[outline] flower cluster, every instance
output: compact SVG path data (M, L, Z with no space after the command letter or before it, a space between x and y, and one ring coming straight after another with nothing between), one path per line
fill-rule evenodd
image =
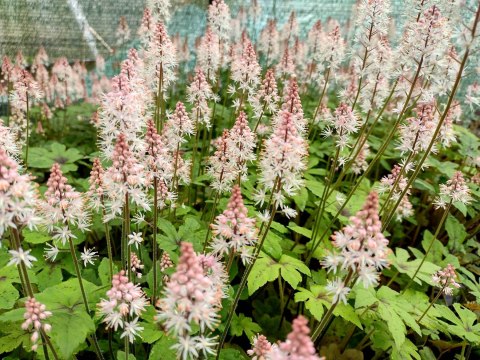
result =
M33 264L32 263L33 261L37 261L37 260L34 256L30 255L31 250L28 250L24 251L21 247L16 250L9 250L9 252L11 256L11 258L7 265L9 266L11 265L15 265L19 266L23 263L27 268L31 268Z
M146 178L143 175L144 166L138 162L131 151L126 139L126 137L123 133L118 136L113 152L112 159L112 165L104 172L103 181L106 197L108 212L105 220L111 219L121 213L127 199L130 200L144 210L148 210L150 207L144 191L143 192Z
M222 0L213 0L208 9L208 23L214 32L219 38L223 40L228 41L230 37L231 23L230 9L226 3Z
M112 79L112 90L103 95L98 114L98 127L99 146L105 159L111 159L117 138L122 133L130 147L134 153L139 154L143 152L145 145L143 141L143 134L149 114L149 109L151 101L145 82L140 75L143 71L144 65L136 51L132 49L129 51L128 58L122 64L121 73Z
M166 142L158 132L152 120L147 121L147 129L145 137L146 148L145 167L147 171L147 183L151 183L151 179L156 178L162 182L170 184L173 174L172 154L167 145Z
M275 19L269 19L265 28L261 31L259 41L259 46L260 52L264 54L266 58L266 64L269 65L274 62L278 59L280 53L279 48L279 33L277 29L277 24Z
M169 277L166 273L165 275L166 270L173 267L174 265L168 253L167 252L163 252L163 253L160 260L160 271L164 274L163 277L163 282L166 283L169 281Z
M207 78L210 80L214 80L216 77L216 73L220 65L220 53L219 40L218 36L214 33L210 27L207 27L205 34L202 38L200 42L199 46L197 50L197 64L199 68L203 69L207 74Z
M228 158L232 163L237 175L243 179L247 179L247 163L255 160L256 157L254 151L256 144L256 136L249 127L247 118L245 113L241 111L238 116L232 129L229 131L229 135L227 139L227 149L230 154Z
M140 279L142 277L142 273L140 272L144 269L144 265L141 262L141 261L136 254L132 252L130 256L131 269L132 273L132 274L136 275L136 277Z
M93 209L98 211L99 209L104 207L104 187L103 182L104 170L101 163L100 159L94 158L92 168L89 179L89 189L87 195L89 199L88 206Z
M257 241L257 231L255 227L255 219L247 217L248 211L243 202L240 186L235 185L232 190L232 194L226 209L222 214L216 217L215 223L211 225L214 236L212 245L213 253L223 255L240 255L244 264L250 262L251 248Z
M464 204L468 204L471 200L470 190L463 176L463 172L457 171L450 180L448 180L446 184L440 184L440 195L436 198L434 203L437 208L445 208L449 202L460 202Z
M328 117L324 119L328 126L323 132L323 136L327 137L331 136L335 134L336 138L336 146L342 149L350 146L350 135L357 132L360 124L358 118L350 106L345 103L341 103L334 112L333 117Z
M247 351L247 354L252 357L252 360L266 360L271 352L276 349L276 345L270 343L264 335L258 335L253 338L253 348Z
M261 68L258 62L254 47L250 40L247 39L243 47L243 51L240 55L235 57L232 62L231 69L232 73L231 77L238 85L241 90L246 93L249 97L253 95L256 88L260 81Z
M286 341L279 343L278 346L272 348L270 352L266 355L266 360L322 360L316 353L314 344L309 335L310 334L310 330L308 326L308 320L301 315L292 321L292 331L287 336Z
M198 131L199 124L203 124L209 129L211 125L210 123L211 111L209 107L208 101L215 100L215 98L210 85L206 80L204 73L199 67L195 71L194 79L187 89L187 99L189 103L193 105L192 112L192 119L195 119L197 130Z
M86 206L85 198L71 186L67 183L67 179L62 172L59 164L55 163L51 169L50 177L47 182L47 189L44 195L45 199L39 202L39 211L42 216L42 220L48 231L54 234L53 239L59 241L64 244L69 240L76 237L72 232L71 226L76 226L79 230L84 231L88 229L90 221Z
M307 123L304 117L303 108L301 102L299 93L298 84L295 78L291 78L285 88L284 93L283 101L281 109L284 112L289 112L294 116L292 117L298 132L303 135L307 129ZM279 119L274 119L275 121Z
M162 22L158 22L155 27L153 35L148 45L146 52L146 74L145 78L148 82L150 88L157 96L165 96L169 86L175 79L175 69L177 65L176 50L170 38L167 33L165 26Z
M429 103L422 103L418 105L415 111L417 115L407 119L405 124L400 127L400 134L401 144L397 147L402 153L411 152L416 153L422 151L424 151L428 148L434 134L438 120L436 114L435 103L431 102ZM431 150L435 153L435 147Z
M370 155L368 140L364 138L366 137L361 137L359 140L359 147L363 141L363 145L358 149L358 146L354 153L356 154L355 158L352 161L351 169L354 174L358 175L360 174L367 169L368 165L367 161L367 157Z
M453 290L461 286L457 281L458 277L452 264L448 264L445 268L438 271L432 275L432 280L437 287L441 288L441 291L446 295L453 295Z
M3 148L0 148L0 238L8 228L16 228L26 226L31 229L41 220L36 216L37 193L36 189L29 175L19 175L17 162L9 156Z
M40 339L41 331L48 332L51 330L51 325L45 322L48 317L52 316L52 312L46 310L46 306L38 301L34 298L28 298L25 304L25 309L24 318L25 320L20 327L24 330L34 331L31 336L32 348L33 351L36 351L38 347L38 340Z
M275 74L273 69L268 69L260 86L255 96L251 97L250 101L254 109L254 113L255 117L259 119L267 112L271 113L275 113L278 107L279 98L277 88L277 84L275 78Z
M411 193L410 187L406 190L408 183L408 179L405 174L412 168L413 164L411 163L406 165L405 170L402 170L403 166L396 164L389 175L383 177L380 182L379 191L381 193L389 192L389 202L397 202L404 191L405 193L400 202L396 210L396 217L398 221L410 216L413 215L412 205L410 202L408 197Z
M378 194L372 191L368 196L364 205L360 211L354 216L350 217L350 224L345 227L340 231L335 232L332 236L334 246L337 250L329 253L322 262L322 266L335 273L340 269L355 272L358 276L361 283L366 287L378 285L379 271L388 265L387 257L390 251L387 246L388 241L381 232L382 225L378 213Z
M116 332L118 328L124 329L120 338L128 337L129 341L133 342L136 336L140 336L139 333L144 329L138 323L139 317L149 303L139 285L135 285L129 281L124 269L117 274L113 275L112 282L112 288L107 293L108 299L102 299L98 305L100 315L103 317L103 322L107 325L107 329L112 329Z
M256 195L257 203L264 204L267 192L272 192L275 203L275 207L283 209L286 215L291 216L296 215L286 205L285 195L292 196L303 186L302 172L306 169L306 159L308 152L308 144L298 131L292 113L285 111L281 111L278 119L274 125L274 130L272 135L264 141L264 147L259 162L259 166L261 171L259 180L263 188L262 187Z
M229 156L231 153L228 148L229 131L225 129L223 132L222 137L217 141L215 154L209 158L209 165L206 172L214 179L211 185L213 189L220 192L224 192L230 189L232 183L236 178L237 173L235 168L235 164L231 162Z
M172 334L178 341L174 346L179 357L185 359L198 357L201 352L205 355L214 353L215 339L206 335L208 330L214 330L218 322L218 312L222 293L219 298L218 288L224 285L216 283L206 272L204 268L202 258L195 254L191 243L181 242L181 255L175 272L171 277L166 286L164 296L159 302L160 309L156 318L163 323L168 332ZM200 327L200 333L193 335L192 330L193 323Z

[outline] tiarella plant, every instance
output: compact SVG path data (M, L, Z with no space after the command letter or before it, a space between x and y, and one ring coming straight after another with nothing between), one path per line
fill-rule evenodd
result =
M480 356L479 298L480 168L478 56L480 25L479 0L408 0L401 10L389 0L359 0L346 24L327 14L307 25L300 13L264 10L260 1L230 9L228 1L214 0L205 10L206 25L197 40L172 32L179 11L169 0L149 0L135 32L130 13L111 24L115 56L95 56L95 66L65 57L50 59L44 47L36 55L10 54L3 56L0 74L0 111L0 260L0 355L8 359L243 359L266 360L371 359L474 359ZM401 22L392 20L402 12Z

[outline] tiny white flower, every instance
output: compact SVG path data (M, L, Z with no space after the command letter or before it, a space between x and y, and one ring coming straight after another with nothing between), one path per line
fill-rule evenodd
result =
M345 305L347 302L347 297L350 291L350 288L345 286L344 282L341 280L337 278L337 279L328 282L326 289L330 294L334 295L332 301L333 305L334 304L338 302L343 302Z
M268 223L269 219L270 221L270 216L271 216L267 209L262 212L263 213L258 213L258 215L257 215L260 221L264 223Z
M136 225L140 225L146 222L145 219L145 213L144 213L138 212L140 213L135 214L133 218L133 223Z
M133 232L132 234L128 235L129 238L128 245L135 245L136 249L138 249L139 243L140 245L143 241L143 237L142 239L141 233L137 233Z
M124 321L124 331L121 335L120 338L125 338L123 337L128 336L129 342L133 343L136 336L141 337L139 333L145 329L137 323L139 318L137 316L136 318L129 322Z
M92 265L94 265L94 262L98 256L98 253L92 249L88 249L85 247L83 252L81 254L81 258L84 263L84 267L86 267L88 263Z
M343 205L343 203L344 203L346 199L345 195L341 193L337 193L336 196L336 201L338 204L339 205Z
M59 249L54 245L47 243L46 246L47 246L44 251L45 253L44 258L52 262L54 262L59 252Z
M32 266L32 261L37 261L37 259L33 256L29 255L29 254L31 250L24 251L21 247L17 250L19 251L14 250L10 250L9 253L10 253L12 257L10 261L9 261L7 265L9 266L15 264L15 265L19 265L23 262L27 268L31 268Z
M52 237L53 239L58 241L59 239L62 243L62 245L65 245L68 240L71 239L75 239L76 237L71 231L68 226L65 226L61 227L57 227L55 228L55 232L56 234Z
M282 210L283 214L289 219L293 218L297 216L297 211L295 209L288 207L284 207Z
M198 336L196 339L196 347L199 351L203 352L204 356L207 358L209 354L214 356L216 354L215 349L215 345L216 347L217 343L214 338L210 338L205 336Z

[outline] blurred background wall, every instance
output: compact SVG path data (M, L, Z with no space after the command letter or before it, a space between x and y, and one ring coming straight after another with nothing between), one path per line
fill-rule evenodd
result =
M116 31L120 17L125 17L131 31L133 43L142 15L146 0L0 0L0 55L14 56L20 49L27 58L34 56L40 46L44 46L51 59L66 55L69 59L94 60L97 53L106 57L109 53L108 47L117 48ZM337 19L342 23L347 23L356 0L258 0L261 11L254 21L250 16L248 27L250 35L253 39L269 18L277 18L280 26L287 21L291 10L295 10L300 29L307 31L317 19L325 21L330 17ZM172 0L171 17L168 28L171 35L178 33L183 37L187 36L190 43L204 31L206 20L206 10L208 6L208 0ZM251 0L226 0L231 9L232 16L236 16L242 8L247 14L251 9ZM392 0L392 13L395 19L399 17L402 0Z

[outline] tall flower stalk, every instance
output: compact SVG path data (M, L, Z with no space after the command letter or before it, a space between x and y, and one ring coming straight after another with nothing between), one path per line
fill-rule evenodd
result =
M67 183L67 178L64 177L59 164L55 163L51 169L50 176L47 182L48 189L45 193L45 200L39 203L39 209L46 227L49 232L53 233L53 239L64 244L68 242L71 256L86 312L90 315L90 307L88 301L87 294L85 290L73 239L76 237L71 229L74 227L82 231L87 230L90 225L90 221L86 207L85 198L71 186ZM98 358L103 359L95 334L93 334L93 342Z
M283 109L274 123L274 132L265 142L259 164L261 172L256 198L258 204L262 206L267 201L266 206L268 218L261 226L259 240L252 255L252 259L246 268L243 275L232 305L229 311L226 324L217 348L219 352L223 345L242 292L247 282L248 277L259 255L277 210L281 211L288 217L294 217L296 212L287 205L287 196L293 196L303 185L302 175L305 169L308 151L307 142L298 131L293 113Z
M340 231L335 232L332 236L334 246L337 250L328 254L321 263L329 272L336 273L340 271L347 273L343 279L338 278L330 282L327 286L328 291L333 294L333 303L313 332L312 337L313 342L324 332L336 306L341 302L347 303L347 297L353 284L358 280L366 288L377 285L379 281L379 271L388 265L387 257L390 251L387 247L388 241L381 232L381 223L378 212L379 208L377 192L370 192L361 210L354 216L349 219L350 224Z
M438 236L448 216L453 203L455 202L459 202L463 204L468 204L471 199L470 191L464 180L462 172L456 172L453 177L447 183L440 186L440 195L435 201L435 207L444 209L441 219L431 240L426 250L425 255L407 284L402 291L405 292L411 285L420 271Z

